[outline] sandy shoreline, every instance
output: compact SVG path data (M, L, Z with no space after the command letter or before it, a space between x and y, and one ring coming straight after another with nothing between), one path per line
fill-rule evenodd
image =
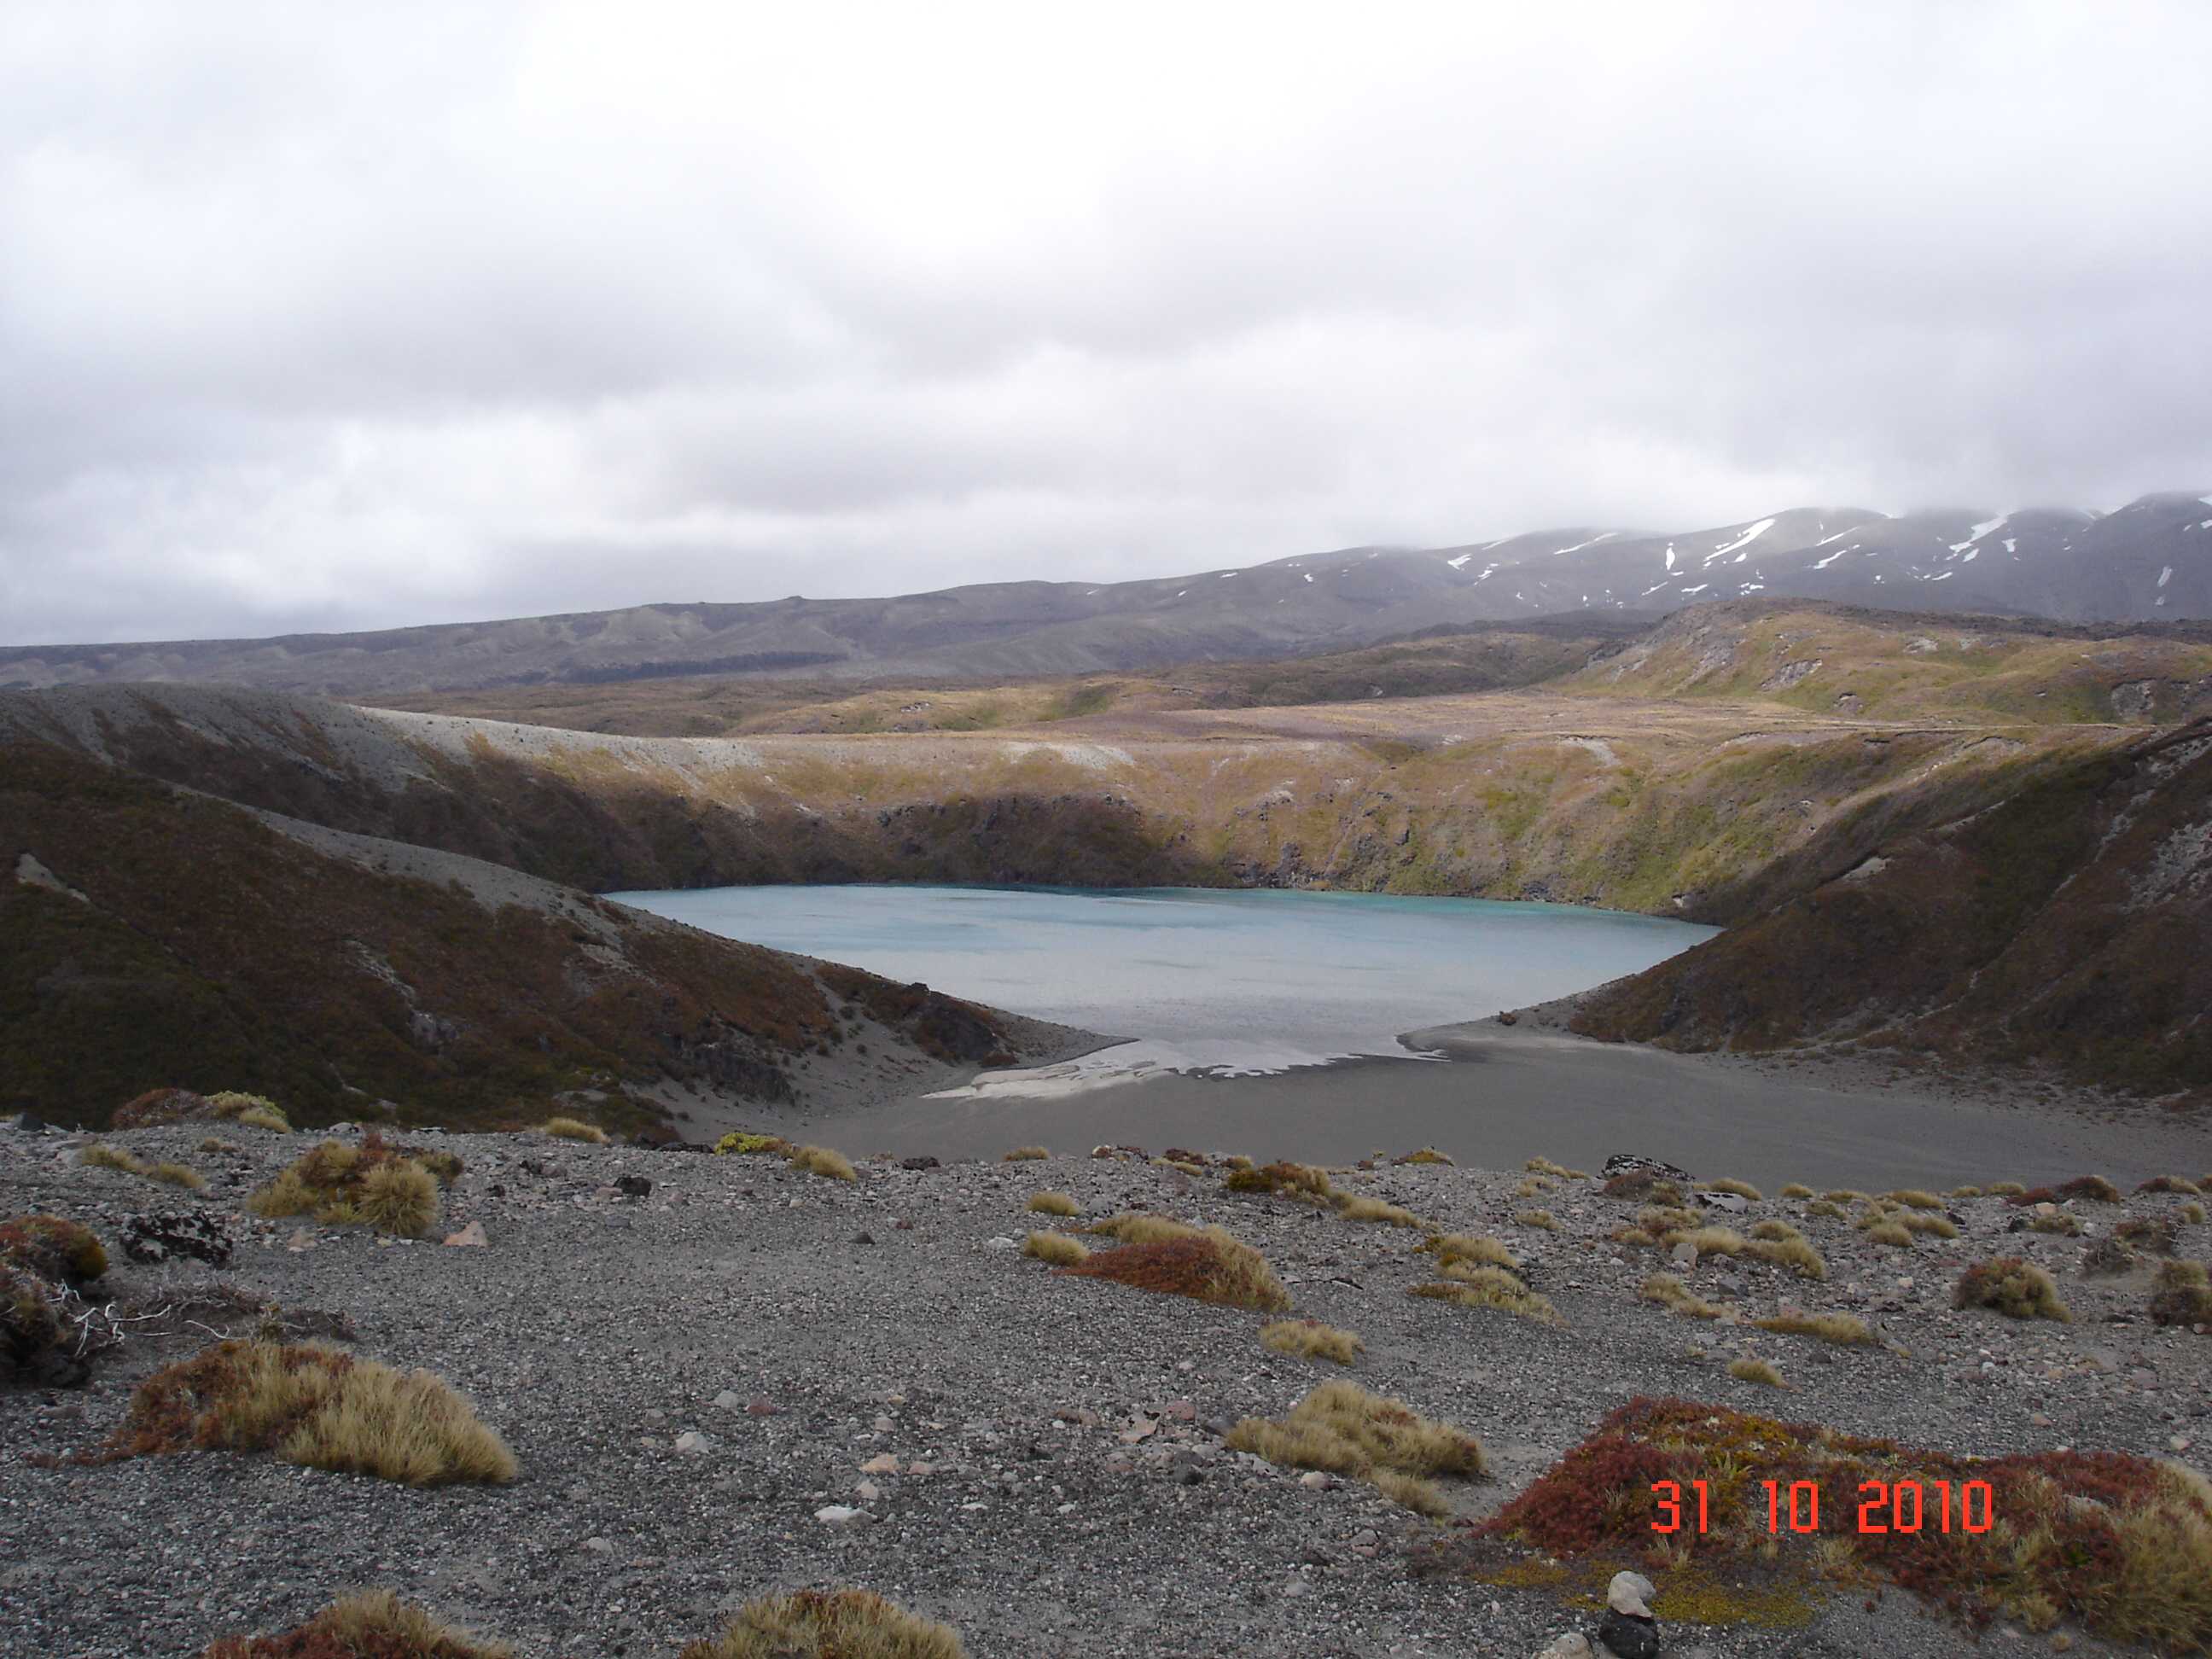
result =
M1774 1061L1672 1053L1480 1021L1407 1034L1409 1045L1443 1054L1448 1060L1368 1059L1259 1077L1212 1079L1166 1072L1121 1076L1065 1063L845 1115L821 1127L855 1151L988 1158L1020 1143L1081 1152L1101 1142L1169 1145L1334 1163L1432 1144L1465 1164L1509 1169L1537 1154L1591 1168L1615 1152L1637 1152L1693 1168L1729 1170L1753 1182L1875 1188L2014 1179L2033 1183L2094 1170L2126 1182L2212 1166L2212 1133L2145 1103L2117 1110L2100 1098L1972 1093L1951 1083L1886 1080L1863 1065L1815 1080Z

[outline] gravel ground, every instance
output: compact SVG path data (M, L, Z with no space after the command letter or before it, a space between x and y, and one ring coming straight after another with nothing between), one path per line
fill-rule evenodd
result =
M186 1196L74 1161L87 1137L0 1129L0 1215L47 1210L91 1224L117 1255L108 1293L144 1298L217 1279L272 1302L349 1316L362 1354L445 1375L514 1446L524 1473L510 1487L418 1490L217 1453L46 1469L25 1459L92 1446L119 1420L135 1381L191 1345L129 1342L80 1390L0 1396L0 1656L61 1659L193 1654L215 1636L289 1626L345 1588L384 1584L537 1655L671 1656L752 1595L805 1585L863 1584L961 1629L974 1656L1531 1655L1578 1620L1542 1593L1408 1573L1407 1550L1437 1530L1357 1483L1314 1482L1224 1449L1218 1430L1240 1415L1279 1413L1335 1370L1262 1350L1255 1316L1049 1273L1017 1254L1031 1192L1062 1190L1095 1217L1135 1206L1228 1225L1268 1255L1304 1313L1359 1333L1369 1347L1352 1376L1481 1436L1497 1477L1454 1493L1468 1515L1493 1510L1631 1395L1673 1393L1980 1455L2073 1445L2205 1458L2207 1341L2146 1320L2147 1276L2083 1279L2081 1240L2002 1231L2019 1212L1990 1198L1954 1203L1967 1237L1893 1252L1778 1199L1749 1211L1796 1219L1832 1265L1825 1285L1720 1259L1686 1273L1693 1290L1761 1314L1783 1303L1859 1311L1911 1357L1683 1320L1635 1299L1655 1257L1605 1239L1633 1211L1572 1180L1539 1197L1562 1231L1516 1225L1517 1176L1408 1165L1341 1179L1450 1227L1505 1238L1567 1321L1559 1329L1406 1297L1421 1273L1409 1231L1238 1195L1162 1166L1110 1158L953 1165L916 1173L872 1162L848 1186L756 1159L580 1146L532 1135L413 1137L459 1152L469 1167L447 1197L445 1229L480 1221L488 1248L453 1248L240 1217L231 1267L131 1267L112 1249L122 1217ZM1801 1632L1667 1626L1670 1654L1927 1659L1965 1651L1971 1638L1892 1594L1874 1608L1845 1596ZM221 1125L231 1153L200 1152L204 1125L110 1136L145 1158L180 1158L210 1177L197 1201L228 1212L307 1142ZM2002 1245L2053 1270L2077 1322L2024 1326L1948 1307L1958 1265ZM1726 1376L1726 1361L1747 1350L1775 1360L1792 1386L1784 1395ZM2177 1213L2180 1199L2077 1206L2094 1234L2125 1213ZM1992 1644L2041 1651L2051 1638L1999 1631ZM613 1188L624 1174L654 1183L641 1200ZM863 1512L842 1525L816 1517L832 1504ZM2206 1253L2199 1226L2183 1230L2183 1254Z

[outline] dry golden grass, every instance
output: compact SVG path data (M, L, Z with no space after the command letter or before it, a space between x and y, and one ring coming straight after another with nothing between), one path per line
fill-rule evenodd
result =
M1755 1202L1761 1201L1763 1196L1759 1189L1745 1182L1730 1178L1721 1178L1705 1183L1705 1189L1729 1194Z
M1041 1191L1030 1195L1025 1206L1029 1212L1065 1218L1074 1217L1080 1213L1079 1206L1072 1196L1055 1191Z
M412 1158L394 1152L372 1133L358 1148L332 1139L321 1143L248 1198L246 1207L255 1214L274 1218L307 1214L325 1225L365 1224L398 1237L423 1237L434 1229L441 1210L437 1180Z
M1089 1258L1090 1251L1080 1241L1063 1234L1044 1231L1032 1231L1028 1234L1022 1249L1022 1255L1055 1266L1073 1266Z
M1401 1206L1366 1195L1346 1194L1338 1200L1339 1213L1347 1220L1366 1222L1419 1229L1426 1224L1411 1212Z
M1085 1231L1096 1235L1109 1237L1124 1244L1158 1243L1174 1239L1202 1237L1204 1229L1146 1212L1125 1212L1096 1224Z
M1437 1164L1454 1167L1455 1160L1433 1146L1425 1146L1395 1158L1392 1161L1400 1165Z
M540 1127L541 1133L550 1137L592 1145L609 1145L609 1139L605 1131L592 1124L569 1116L554 1116Z
M1149 1242L1127 1243L1058 1271L1070 1275L1103 1278L1157 1293L1182 1295L1212 1304L1273 1312L1287 1311L1291 1304L1289 1294L1261 1254L1217 1225L1200 1230L1180 1229Z
M2203 1204L2193 1201L2182 1205L2179 1213L2183 1221L2190 1224L2203 1224L2206 1219L2206 1211Z
M1223 1160L1225 1166L1233 1171L1253 1170L1255 1166L1253 1159L1243 1154L1232 1154Z
M1793 1238L1801 1239L1804 1237L1800 1230L1785 1220L1770 1218L1759 1221L1749 1229L1748 1237L1754 1240L1777 1241Z
M268 1098L234 1091L222 1091L207 1097L216 1118L234 1121L240 1124L280 1133L290 1133L292 1127L283 1109Z
M2212 1324L2212 1277L2203 1262L2176 1259L2160 1262L2149 1308L2154 1322L2161 1326L2194 1326Z
M109 1260L98 1237L82 1224L52 1214L33 1213L15 1216L0 1222L0 1266L14 1266L39 1277L79 1286L105 1275Z
M1376 1395L1341 1380L1318 1386L1279 1420L1246 1418L1235 1425L1223 1442L1230 1449L1251 1453L1281 1466L1314 1469L1370 1481L1395 1500L1430 1515L1442 1510L1441 1494L1395 1482L1385 1487L1376 1476L1393 1474L1421 1483L1439 1474L1474 1480L1484 1474L1486 1462L1480 1440L1455 1427L1424 1418L1402 1402Z
M2161 1175L2147 1180L2140 1184L2136 1190L2138 1194L2169 1194L2199 1196L2202 1190L2196 1182L2185 1177L2172 1175Z
M1693 1230L1704 1224L1700 1212L1679 1206L1651 1206L1639 1210L1635 1224L1645 1231L1656 1235Z
M518 1467L508 1448L442 1380L426 1371L405 1372L318 1346L225 1341L156 1373L140 1385L109 1455L127 1456L195 1449L269 1450L285 1462L422 1486L460 1482L502 1483L514 1479Z
M1546 1176L1533 1174L1523 1176L1514 1190L1514 1197L1524 1199L1538 1196L1550 1190L1553 1183Z
M1039 1161L1048 1159L1050 1155L1047 1148L1040 1146L1024 1146L1012 1149L1002 1155L1002 1162Z
M1513 1218L1518 1224L1545 1231L1556 1232L1561 1231L1560 1224L1547 1210L1535 1209L1519 1212Z
M1537 1157L1526 1160L1523 1170L1561 1180L1577 1180L1588 1178L1586 1172L1561 1165L1544 1157Z
M141 1160L127 1152L106 1143L95 1143L83 1148L77 1159L81 1165L113 1170L117 1171L143 1177L148 1174L148 1168Z
M1871 1243L1893 1248L1910 1248L1913 1241L1913 1234L1894 1219L1879 1219L1866 1229L1866 1237Z
M2032 1217L2028 1223L2029 1229L2034 1232L2069 1237L2078 1237L2083 1229L2079 1218L2069 1212L2061 1209L2047 1213L2039 1213Z
M1707 1224L1692 1229L1678 1229L1662 1236L1661 1243L1668 1249L1685 1242L1695 1248L1700 1255L1742 1255L1749 1249L1747 1241L1731 1228Z
M1521 1263L1503 1243L1487 1235L1444 1234L1431 1237L1418 1248L1435 1255L1442 1263L1461 1261L1480 1265L1492 1265L1516 1271Z
M144 1171L148 1179L159 1183L193 1191L204 1189L206 1185L205 1179L196 1170L186 1165L173 1162L162 1162Z
M1778 1334L1810 1336L1841 1345L1874 1346L1877 1340L1869 1328L1856 1316L1841 1313L1808 1314L1802 1313L1781 1313L1749 1322L1758 1328Z
M1261 1193L1322 1203L1330 1202L1335 1195L1328 1171L1321 1167L1278 1160L1257 1168L1233 1169L1224 1183L1224 1191L1240 1193Z
M1754 1357L1744 1356L1731 1361L1727 1368L1729 1375L1740 1381L1765 1386L1778 1388L1785 1386L1782 1374L1769 1362Z
M1815 1280L1825 1280L1828 1270L1823 1255L1801 1236L1776 1239L1760 1239L1747 1243L1745 1252L1753 1258L1785 1269L1801 1277Z
M1954 1290L1954 1308L1987 1307L2014 1319L2039 1318L2070 1323L2072 1314L2059 1297L2055 1282L2044 1269L2020 1257L1996 1257L1970 1265L1962 1273Z
M1642 1228L1632 1225L1623 1224L1613 1229L1608 1236L1612 1242L1631 1248L1656 1248L1659 1243L1657 1237Z
M1948 1197L1954 1199L1972 1199L1984 1196L1983 1188L1969 1184L1958 1186L1949 1190Z
M1828 1202L1843 1205L1868 1201L1868 1194L1855 1189L1835 1189L1824 1192L1822 1195Z
M823 1178L848 1182L857 1181L857 1175L853 1164L842 1154L831 1149L811 1146L800 1146L792 1150L787 1159L788 1167Z
M1832 1218L1847 1218L1848 1212L1842 1205L1821 1198L1807 1205L1805 1213L1808 1218L1819 1217Z
M365 1659L514 1659L514 1649L446 1624L424 1609L403 1601L388 1591L378 1590L346 1596L325 1607L305 1624L276 1637L222 1638L204 1650L199 1659L337 1659L338 1656L363 1656Z
M1946 1240L1956 1239L1960 1235L1960 1229L1944 1215L1915 1211L1910 1211L1896 1216L1893 1218L1912 1233L1931 1236Z
M1815 1196L1814 1190L1802 1183L1791 1182L1784 1185L1780 1190L1780 1194L1784 1199L1798 1200L1810 1200Z
M1274 1321L1262 1326L1258 1334L1261 1344L1272 1351L1298 1358L1328 1360L1349 1366L1365 1348L1358 1336L1315 1320Z
M1985 1189L1990 1195L2002 1196L2015 1196L2024 1194L2027 1189L2021 1183L2008 1181L1990 1183Z
M1720 1318L1724 1309L1706 1301L1690 1291L1679 1277L1670 1273L1656 1272L1647 1275L1639 1288L1640 1298L1667 1307L1670 1310L1686 1316L1711 1320Z
M829 1592L810 1590L748 1601L717 1638L688 1644L678 1659L965 1659L966 1651L958 1634L948 1626L910 1613L872 1592L849 1589Z
M1921 1189L1902 1189L1886 1194L1889 1202L1911 1209L1928 1211L1939 1210L1943 1207L1942 1200L1935 1194Z
M1442 1281L1408 1287L1408 1295L1451 1303L1465 1308L1493 1310L1546 1324L1559 1325L1565 1322L1547 1297L1529 1291L1517 1276L1501 1267L1454 1261L1443 1264Z
M1434 1481L1393 1470L1377 1468L1367 1479L1384 1496L1402 1507L1431 1519L1442 1520L1452 1513L1451 1506Z

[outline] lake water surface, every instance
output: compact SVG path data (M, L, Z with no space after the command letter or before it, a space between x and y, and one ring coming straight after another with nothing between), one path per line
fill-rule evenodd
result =
M1397 1034L1565 995L1648 967L1711 936L1717 929L1661 919L1557 905L1330 892L1171 889L1087 890L856 885L745 887L612 894L614 899L726 936L836 960L997 1006L1132 1040L1087 1062L1099 1071L1165 1070L1222 1077L1261 1073L1365 1056L1407 1056Z

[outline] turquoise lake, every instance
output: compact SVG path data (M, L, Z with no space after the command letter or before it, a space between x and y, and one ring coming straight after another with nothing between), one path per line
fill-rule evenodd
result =
M1328 892L1170 889L1082 890L927 886L755 886L620 893L610 897L719 934L842 962L1012 1011L1129 1040L1099 1058L1115 1066L1235 1077L1365 1056L1408 1056L1397 1035L1569 994L1655 964L1718 930L1668 920L1559 905Z

